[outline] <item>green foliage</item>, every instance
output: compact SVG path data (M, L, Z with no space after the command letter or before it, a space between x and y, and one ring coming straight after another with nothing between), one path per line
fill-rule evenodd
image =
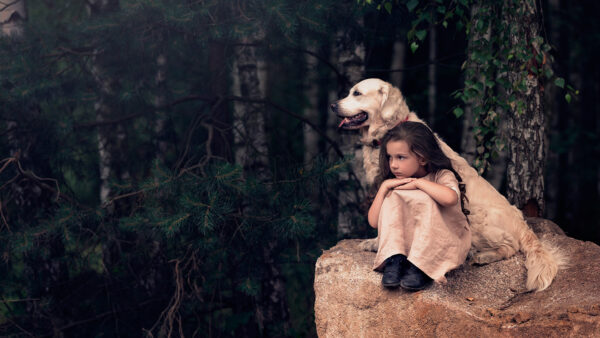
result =
M505 18L509 15L524 16L519 1L492 1L454 0L420 1L416 0L402 1L383 0L377 4L378 8L392 4L405 9L414 14L411 28L407 34L411 51L415 53L426 36L429 25L442 25L446 30L450 22L454 22L457 30L464 30L469 41L468 56L462 67L465 77L463 88L454 92L453 96L466 104L474 105L473 111L474 127L473 131L477 146L477 153L473 164L482 175L490 166L490 162L504 146L504 142L498 134L499 117L498 110L503 110L512 114L522 114L525 109L524 103L519 97L527 92L526 80L528 76L534 76L542 82L548 81L561 89L565 89L565 80L555 75L552 69L551 47L542 35L532 37L527 41L522 40L516 45L510 35L517 34ZM571 86L567 86L566 101L570 103L574 95L578 95L578 91ZM458 107L453 110L455 117L460 118L464 113L462 108ZM509 74L514 74L515 64L519 70L516 75L518 80L508 78Z
M283 152L303 146L295 144L273 146L272 177L267 181L208 151L216 142L207 128L214 125L211 93L210 47L215 41L226 47L223 65L229 72L235 56L233 46L246 38L258 45L262 57L280 64L285 74L304 57L297 36L320 43L343 23L328 19L335 8L353 9L333 1L265 1L231 2L215 1L184 3L168 1L122 0L118 11L89 18L84 3L68 0L30 3L26 35L20 40L0 38L0 111L2 131L18 138L3 137L0 146L2 154L12 154L18 145L25 155L2 162L0 172L0 255L0 335L42 335L53 332L70 336L108 335L121 336L154 335L175 334L181 321L184 335L207 331L214 336L286 334L300 336L314 335L311 289L314 263L321 251L335 240L334 210L318 203L330 204L332 183L348 163L320 159L303 166L302 151ZM282 278L292 281L287 291L293 320L287 333L276 326L260 328L259 307L267 298L270 266L266 264L265 249L274 266L282 270ZM118 129L127 137L112 160L115 171L110 178L111 196L105 204L99 201L98 131ZM157 58L162 55L166 58L166 89L156 88ZM283 93L275 93L273 101L291 102L288 109L301 112L303 102L296 90L294 103ZM275 128L303 127L297 120L278 111ZM111 111L108 121L97 121L96 106L100 99ZM155 131L158 114L167 116L165 136ZM154 102L159 91L172 103L158 109ZM302 87L301 76L285 81L290 88ZM159 156L158 139L168 143L168 150ZM17 191L22 191L26 201L19 202ZM14 122L18 129L12 132L8 122Z

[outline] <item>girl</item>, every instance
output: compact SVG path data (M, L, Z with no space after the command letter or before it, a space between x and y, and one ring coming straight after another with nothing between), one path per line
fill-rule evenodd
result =
M424 289L432 280L445 282L445 273L461 265L465 260L471 244L471 235L466 216L468 212L464 205L466 199L464 184L459 184L462 180L440 148L431 130L424 124L417 122L405 122L387 132L381 142L380 163L381 174L377 180L379 187L378 191L368 213L368 221L371 226L378 229L378 250L373 269L383 272L382 284L387 287L400 287L412 291Z

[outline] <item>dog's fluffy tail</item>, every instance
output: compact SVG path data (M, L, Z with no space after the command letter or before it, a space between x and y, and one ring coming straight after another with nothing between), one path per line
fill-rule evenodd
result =
M531 229L527 226L527 230L523 231L519 239L521 250L526 256L525 265L527 269L527 277L526 286L529 291L541 291L549 287L561 267L566 264L566 258L557 246L547 241L541 241Z

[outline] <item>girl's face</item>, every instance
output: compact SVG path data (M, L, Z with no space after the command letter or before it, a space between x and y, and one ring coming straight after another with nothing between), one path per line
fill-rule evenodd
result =
M386 150L388 155L388 162L390 170L396 178L421 177L425 176L427 173L425 168L426 162L423 158L411 151L408 143L402 140L397 141L389 141L386 146Z

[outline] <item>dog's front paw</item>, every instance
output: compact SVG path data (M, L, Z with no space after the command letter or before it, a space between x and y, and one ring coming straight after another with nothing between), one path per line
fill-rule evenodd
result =
M378 242L377 238L373 238L371 239L367 239L358 244L359 249L363 250L364 251L368 251L377 252L378 248Z

